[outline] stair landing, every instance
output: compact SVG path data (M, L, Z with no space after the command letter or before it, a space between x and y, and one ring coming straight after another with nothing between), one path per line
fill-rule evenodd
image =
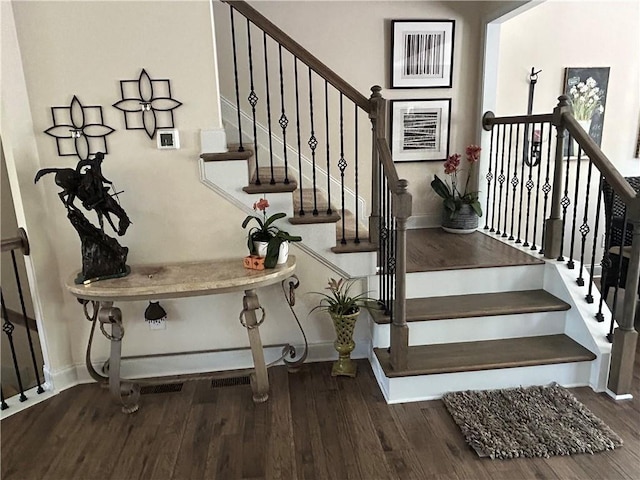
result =
M407 235L407 273L483 268L544 264L544 260L536 257L538 251L533 249L531 255L478 231L468 234L454 234L448 233L439 228L428 228L408 230Z

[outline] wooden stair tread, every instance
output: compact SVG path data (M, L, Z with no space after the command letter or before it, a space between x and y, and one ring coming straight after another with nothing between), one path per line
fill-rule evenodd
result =
M331 248L331 252L339 254L349 253L368 252L374 252L378 249L377 245L372 243L367 240L361 240L360 243L355 243L352 239L343 245L339 241L336 246Z
M596 358L594 354L564 334L482 341L413 346L408 348L408 368L403 371L395 371L390 367L388 349L375 348L374 352L387 377L399 377L508 368L576 362L592 361Z
M436 297L407 299L407 321L419 321L475 317L547 312L552 311L564 311L570 309L570 305L546 291L540 290L517 291L463 295L441 296ZM380 312L372 312L374 322L381 324L389 323L389 317Z
M297 189L297 182L289 171L288 177L289 183L285 183L285 168L280 166L273 166L273 177L274 183L271 183L272 174L271 167L259 167L258 171L261 184L256 184L257 178L256 172L253 173L249 186L243 187L243 191L250 194L261 193L274 193L291 192Z
M253 156L253 150L249 149L245 147L243 151L239 151L239 143L234 145L228 145L228 152L212 153L204 153L199 156L206 162L217 161L247 160Z

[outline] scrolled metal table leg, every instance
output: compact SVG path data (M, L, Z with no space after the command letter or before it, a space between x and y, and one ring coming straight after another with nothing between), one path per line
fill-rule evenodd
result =
M122 315L120 309L112 306L114 302L102 302L98 313L98 317L102 333L111 341L111 346L109 364L109 388L112 395L116 402L122 404L122 412L128 414L138 411L139 405L140 388L138 384L131 382L122 382L120 376L121 352L122 339L124 335L124 328L122 324ZM107 333L104 327L108 323L111 327L111 334Z
M243 309L240 315L240 323L247 329L255 371L250 377L254 403L260 403L265 402L269 396L269 389L267 368L265 362L264 353L258 328L264 321L265 317L265 313L263 308L260 304L257 296L255 290L245 290L245 295L243 299ZM261 310L262 316L259 322L257 318L256 311Z

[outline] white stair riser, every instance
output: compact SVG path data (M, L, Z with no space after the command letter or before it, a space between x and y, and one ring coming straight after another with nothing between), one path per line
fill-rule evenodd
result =
M544 264L536 265L486 268L430 272L408 273L406 285L407 298L420 298L424 297L487 293L541 289L543 285L544 273Z
M438 399L448 392L471 390L486 390L490 389L523 387L535 385L548 385L554 382L568 388L589 385L592 362L579 362L477 371L392 378L386 378L374 354L372 354L371 362L373 370L387 403L400 403Z
M409 322L409 346L491 340L506 338L514 338L557 334L564 333L566 312L550 312L464 318ZM373 323L372 340L374 347L387 348L390 344L389 336L390 324L380 325Z

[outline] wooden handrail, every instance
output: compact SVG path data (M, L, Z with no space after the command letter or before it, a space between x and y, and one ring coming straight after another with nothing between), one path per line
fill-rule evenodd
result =
M399 177L392 159L392 155L388 144L385 138L377 137L376 142L380 158L380 162L382 163L384 172L388 182L389 188L392 193L400 193Z
M584 152L598 169L605 178L607 182L614 190L624 203L628 205L633 203L639 197L635 191L620 172L615 167L589 135L580 125L573 115L565 113L562 117L563 124L570 133L573 139L576 140Z
M17 231L18 236L10 238L1 240L1 252L8 251L18 249L22 250L23 255L29 255L30 251L30 248L26 232L21 226Z
M317 73L319 75L367 113L370 113L371 107L368 99L332 70L260 13L244 1L222 0L243 15L261 29L273 39Z
M502 124L521 123L546 123L551 122L553 118L553 114L520 115L514 116L496 117L490 110L483 115L482 122L483 128L488 131L490 131L494 125Z

